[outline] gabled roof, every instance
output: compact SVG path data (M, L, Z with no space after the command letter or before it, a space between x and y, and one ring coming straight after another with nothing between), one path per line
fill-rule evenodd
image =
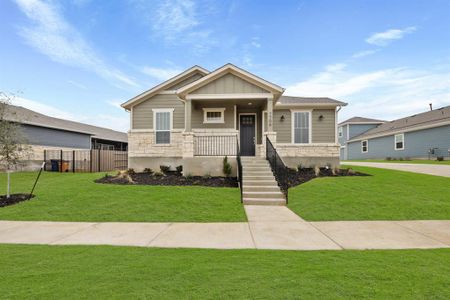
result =
M187 85L177 90L177 94L178 94L180 98L184 99L186 95L211 82L216 79L221 77L226 74L231 73L249 82L266 90L270 91L276 95L280 95L284 92L284 88L277 85L261 78L255 75L232 64L228 63L212 72L208 74L202 78Z
M86 134L96 138L110 141L125 142L129 141L126 133L113 130L107 128L99 127L82 123L51 117L19 106L9 105L5 119L12 122L54 129Z
M134 97L121 105L124 109L129 109L133 106L141 102L147 98L152 96L163 90L168 86L173 85L186 79L194 74L199 73L205 75L209 74L209 71L199 66L196 65L192 67L173 77L150 89Z
M298 105L309 106L307 105L315 106L319 105L330 106L345 106L348 104L347 103L337 100L326 97L306 97L284 96L284 95L279 98L277 105Z
M450 125L450 106L446 106L441 108L426 112L414 115L384 123L375 128L369 130L360 135L353 138L349 141L358 141L360 140L374 137L385 136L404 132L413 131L421 129L437 127L446 125Z
M355 116L344 121L339 123L338 125L353 124L381 124L387 121L383 120L368 118Z

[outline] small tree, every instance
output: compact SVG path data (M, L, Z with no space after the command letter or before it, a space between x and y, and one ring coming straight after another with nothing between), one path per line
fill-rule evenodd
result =
M232 167L230 163L228 162L228 158L226 155L225 158L223 160L223 172L227 178L228 177L231 175L232 171Z
M23 134L19 123L13 112L10 111L10 106L15 96L0 91L0 161L1 167L7 171L7 198L10 198L10 174L13 169L15 169L20 159L28 150L28 146L26 146L26 140Z

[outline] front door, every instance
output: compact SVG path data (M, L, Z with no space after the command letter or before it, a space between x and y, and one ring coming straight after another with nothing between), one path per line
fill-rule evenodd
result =
M255 137L256 119L256 115L240 115L239 123L240 125L240 148L242 156L255 156Z

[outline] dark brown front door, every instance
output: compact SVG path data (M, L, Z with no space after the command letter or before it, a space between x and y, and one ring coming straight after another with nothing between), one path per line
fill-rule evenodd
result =
M240 148L242 156L255 156L255 129L256 124L255 115L240 115L239 123L240 125Z

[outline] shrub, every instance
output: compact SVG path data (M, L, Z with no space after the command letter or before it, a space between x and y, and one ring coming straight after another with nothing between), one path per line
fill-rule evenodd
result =
M133 168L129 168L126 172L127 175L134 175L136 173Z
M444 157L442 156L438 156L437 159L437 161L443 161L444 159Z
M223 172L227 178L228 177L231 175L232 171L232 167L230 163L228 162L228 158L226 155L225 158L223 160Z
M187 179L192 179L192 174L190 173L185 176Z
M402 156L401 158L400 156L399 161L403 161L404 160Z
M162 173L167 174L170 170L170 166L162 165L161 164L160 169Z
M184 166L180 165L176 167L176 170L178 174L182 174L183 168L183 167Z
M207 173L203 175L203 178L206 179L210 179L211 177L212 176L208 173Z
M297 171L300 172L302 172L300 171L304 168L303 167L300 163L297 167Z
M152 172L154 171L150 168L144 168L143 173L150 174L154 173Z
M393 159L390 157L386 157L387 162L388 161L391 161Z
M163 176L165 175L161 172L154 172L153 176L154 174L154 176L159 177Z

